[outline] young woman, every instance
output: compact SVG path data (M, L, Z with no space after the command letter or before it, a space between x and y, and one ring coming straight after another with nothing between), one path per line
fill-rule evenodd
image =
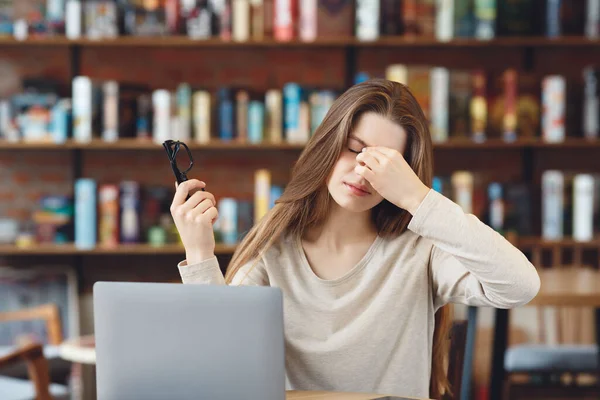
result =
M451 320L447 303L510 308L526 304L538 293L540 282L536 269L519 250L473 215L464 213L458 205L430 188L433 174L432 144L427 121L416 100L404 85L386 80L372 80L353 86L338 98L301 154L284 193L272 210L256 224L237 248L223 278L215 254L212 224L217 218L214 195L200 190L206 184L195 179L185 182L176 189L171 211L186 251L186 260L178 265L183 283L266 285L280 287L284 297L287 388L292 389L366 392L437 398L448 388L444 365L447 347L447 332Z

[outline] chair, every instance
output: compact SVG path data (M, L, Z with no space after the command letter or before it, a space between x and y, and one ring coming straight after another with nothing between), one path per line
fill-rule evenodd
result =
M567 327L580 333L583 322L582 314L583 310L563 307L556 307L556 326L557 344L549 344L545 329L550 323L546 320L542 309L538 307L538 324L540 328L537 344L522 344L508 349L505 356L504 364L508 379L505 386L505 398L510 399L559 398L597 398L598 388L591 378L587 383L579 384L587 376L598 375L598 350L595 344L572 343L564 332ZM575 245L566 246L573 254L572 265L564 265L562 261L562 248L557 244L545 244L551 247L551 262L548 268L578 268L583 265L582 248ZM532 249L532 263L539 268L544 268L543 245L534 245ZM590 324L593 317L589 316Z
M26 363L29 381L14 376L0 375L0 396L3 400L16 399L27 399L46 400L62 398L67 398L69 389L64 385L50 383L50 369L43 344L30 342L2 351L0 355L0 368L15 372L22 363ZM63 340L59 311L55 304L47 304L32 308L0 313L0 323L14 321L45 320L48 337L48 344L57 346L61 344Z
M448 378L450 385L451 394L444 395L444 400L456 400L461 398L462 380L465 357L465 352L467 344L467 332L468 322L463 320L458 320L453 322L450 332L450 344L448 364Z

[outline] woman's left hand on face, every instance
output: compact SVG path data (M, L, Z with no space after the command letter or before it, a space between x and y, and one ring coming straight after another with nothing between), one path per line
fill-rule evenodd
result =
M399 207L406 210L413 215L430 189L421 181L406 161L401 153L394 149L383 147L368 147L363 150L356 158L361 164L355 167L355 172L359 175L365 178L376 191L387 200Z

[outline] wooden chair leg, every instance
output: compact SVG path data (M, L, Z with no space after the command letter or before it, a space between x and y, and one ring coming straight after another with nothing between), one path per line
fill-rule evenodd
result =
M37 393L36 400L52 400L49 390L50 381L49 374L49 367L47 359L43 356L43 350L41 350L39 355L26 359L26 361L29 377L34 384L36 395Z

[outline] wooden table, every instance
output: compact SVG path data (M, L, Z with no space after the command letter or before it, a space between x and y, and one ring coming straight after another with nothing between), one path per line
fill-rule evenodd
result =
M385 398L385 396L383 395L360 393L325 392L323 391L316 392L306 391L287 391L286 400L371 400L379 398ZM401 400L399 399L411 400L411 398L404 398L398 397L392 398L393 399ZM413 398L413 400L419 400Z
M553 268L538 271L541 279L541 286L539 294L528 304L542 306L562 306L591 307L595 308L596 339L599 351L598 358L600 367L600 271L583 268ZM502 400L502 388L505 377L504 362L508 336L508 328L509 310L503 309L496 309L490 387L490 400Z

